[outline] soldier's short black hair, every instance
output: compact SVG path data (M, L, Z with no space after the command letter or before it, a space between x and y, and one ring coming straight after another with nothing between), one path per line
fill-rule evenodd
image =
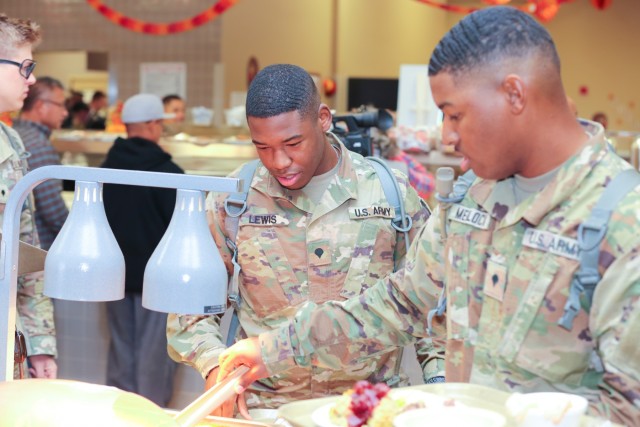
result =
M298 111L302 118L313 117L317 115L320 103L320 98L316 85L308 72L299 66L288 64L275 64L263 68L252 81L247 93L246 104L246 117L267 118L294 111Z
M444 36L433 51L429 65L429 75L433 76L443 71L457 76L462 72L502 59L511 58L524 58L534 53L539 53L550 60L559 72L560 68L560 62L555 45L550 35L545 28L534 20L530 15L515 8L506 6L498 6L485 8L467 15Z

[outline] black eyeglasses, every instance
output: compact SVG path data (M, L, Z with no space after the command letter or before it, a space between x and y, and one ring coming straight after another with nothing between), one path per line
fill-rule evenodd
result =
M26 79L28 79L32 73L37 63L31 59L25 59L20 63L13 61L4 59L0 59L0 63L4 63L14 65L19 67L19 71L22 76Z
M45 99L40 100L45 103L48 103L56 106L60 108L66 108L64 104L62 103L51 100Z

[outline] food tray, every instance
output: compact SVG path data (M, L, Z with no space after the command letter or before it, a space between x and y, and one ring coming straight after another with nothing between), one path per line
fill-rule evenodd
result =
M406 387L402 389L414 389L452 398L466 405L495 411L507 416L507 427L514 427L515 423L509 417L505 408L505 402L511 394L484 386L464 383L439 383L437 384L428 384ZM312 420L312 413L318 408L337 400L338 396L306 400L285 404L279 408L279 416L287 421L294 427L316 427ZM580 427L612 427L617 425L605 420L592 417L584 416Z

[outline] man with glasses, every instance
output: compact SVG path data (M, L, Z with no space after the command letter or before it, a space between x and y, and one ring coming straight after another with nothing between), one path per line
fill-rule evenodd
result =
M18 119L14 120L13 127L19 133L26 148L30 155L27 160L30 170L49 165L60 165L60 157L51 144L50 137L53 130L60 128L63 120L69 115L64 105L65 96L64 88L60 81L50 77L41 77L30 88L21 113ZM62 180L47 180L33 190L36 210L35 217L38 232L42 248L48 250L62 227L68 215L68 210L62 198Z
M26 350L30 367L29 372L32 376L43 378L55 378L57 374L57 366L54 359L57 354L53 313L53 306L50 299L43 295L42 271L19 276L17 297L18 327L26 336L27 340ZM9 112L21 110L29 88L36 80L33 71L35 63L32 59L32 48L40 42L40 31L38 25L28 20L14 19L0 13L0 112ZM27 153L19 136L15 131L4 124L0 123L0 210L7 201L10 191L26 171L26 161ZM22 211L20 221L20 240L36 245L40 243L33 222L31 203L26 203L27 208ZM22 358L18 357L13 376L20 377L23 373Z
M119 301L107 302L107 316L111 337L107 366L107 384L142 395L162 407L166 407L172 395L174 374L177 366L168 356L166 332L167 314L144 309L141 302L144 272L147 262L167 229L176 203L176 191L172 189L106 184L103 193L106 216L124 256L126 265L125 298ZM185 173L158 144L163 131L163 120L166 116L160 97L149 94L137 94L126 100L123 106L121 117L127 132L127 138L117 138L108 153L102 167L117 169L178 173Z

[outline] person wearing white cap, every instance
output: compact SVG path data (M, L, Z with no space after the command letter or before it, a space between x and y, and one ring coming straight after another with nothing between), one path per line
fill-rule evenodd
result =
M111 337L107 369L107 384L142 395L164 408L169 403L173 389L173 381L176 365L167 354L167 342L165 332L166 314L148 310L142 307L141 298L144 270L148 260L167 229L175 206L176 190L168 189L110 184L104 185L103 196L107 218L125 258L126 270L124 299L107 303L107 316ZM136 94L124 102L121 117L127 132L127 138L117 138L101 167L119 169L179 173L185 173L158 144L163 131L163 121L166 117L161 99L157 96L149 94Z

